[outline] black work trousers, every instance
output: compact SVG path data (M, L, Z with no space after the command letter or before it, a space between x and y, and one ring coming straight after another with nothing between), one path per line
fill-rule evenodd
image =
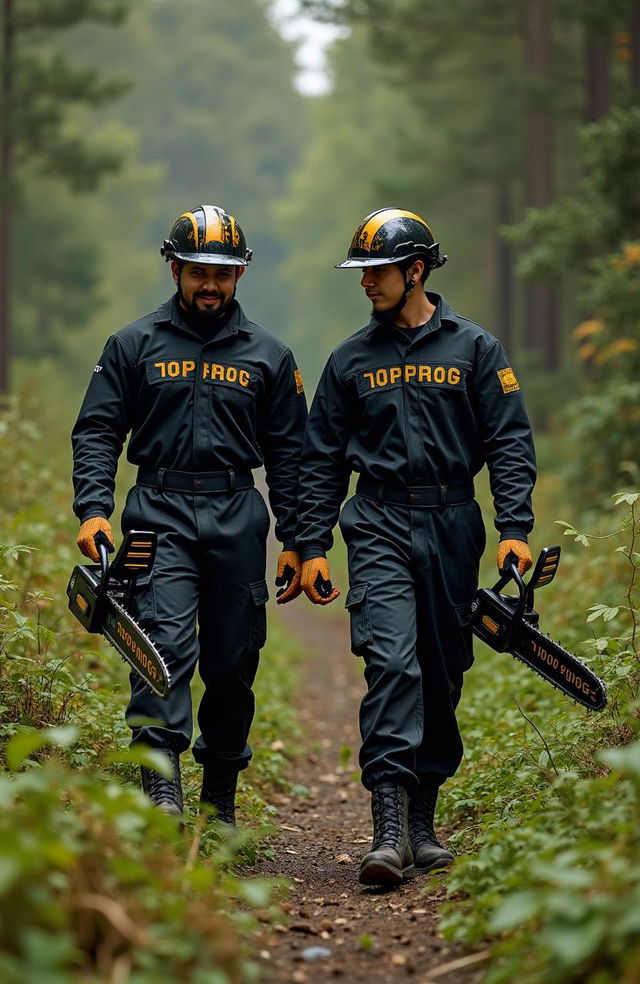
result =
M472 636L467 609L477 587L479 561L487 541L480 509L476 501L440 508L413 508L390 504L355 495L343 507L339 524L348 549L350 589L345 603L350 613L352 651L364 658L367 689L360 710L362 783L369 790L382 783L401 784L410 791L422 780L440 784L456 772L464 752L456 717L464 673L473 663Z
M155 696L137 676L131 673L131 696L126 716L133 733L133 741L181 752L190 747L193 727L190 683L197 665L205 687L197 715L200 732L193 749L196 761L238 771L246 767L252 755L247 740L255 709L252 687L266 635L266 541L270 516L261 494L254 488L230 492L188 493L135 485L129 492L122 517L123 532L132 529L156 531L159 539L153 573L137 582L134 614L160 649L171 673L171 690L166 700Z

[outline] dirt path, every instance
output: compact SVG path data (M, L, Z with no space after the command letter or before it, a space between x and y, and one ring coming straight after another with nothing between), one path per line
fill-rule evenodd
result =
M260 962L274 984L318 984L340 978L352 984L398 984L406 979L426 984L476 984L482 964L459 948L450 948L436 931L437 912L444 898L443 874L413 880L393 891L362 888L357 881L358 862L371 841L369 796L355 777L359 739L356 714L363 689L362 664L349 653L348 622L341 611L319 610L300 599L282 610L282 620L309 652L298 700L299 719L305 731L304 745L291 770L290 781L307 789L309 794L274 796L279 832L270 842L275 859L259 861L248 873L289 879L293 888L284 905L288 924L276 928L266 924L259 941ZM446 970L444 966L467 958L469 963ZM353 752L344 766L346 748Z

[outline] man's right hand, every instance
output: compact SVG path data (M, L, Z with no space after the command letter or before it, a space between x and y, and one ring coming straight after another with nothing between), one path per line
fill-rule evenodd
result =
M331 603L339 596L340 591L332 586L328 562L323 556L302 562L301 585L305 593L312 603L324 605Z
M99 563L99 556L95 541L95 537L97 533L101 532L107 537L113 549L114 543L112 528L108 520L103 517L94 517L86 520L81 525L77 540L77 544L82 554L88 557L96 563Z

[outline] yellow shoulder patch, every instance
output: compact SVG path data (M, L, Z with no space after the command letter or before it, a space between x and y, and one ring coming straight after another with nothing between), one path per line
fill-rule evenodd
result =
M512 368L508 367L497 371L497 373L502 389L505 394L519 390L520 388L518 381Z
M300 394L304 392L304 387L301 373L298 369L294 370L294 375L296 386L296 393Z

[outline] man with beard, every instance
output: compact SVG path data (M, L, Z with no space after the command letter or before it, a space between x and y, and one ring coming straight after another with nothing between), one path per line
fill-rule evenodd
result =
M332 587L326 555L352 470L359 474L354 495L343 507L339 524L348 549L350 589L345 604L350 613L352 652L364 658L367 689L360 709L362 783L372 793L373 843L360 865L360 882L367 885L394 885L413 875L448 865L452 857L434 835L434 816L439 788L458 769L463 753L456 717L464 673L473 660L469 606L477 587L479 561L486 542L483 522L472 481L484 464L488 465L499 539L497 561L499 569L513 553L522 573L532 564L526 535L532 530L531 494L536 474L530 426L516 377L499 342L484 328L456 313L441 295L423 288L429 273L446 262L426 222L419 215L397 208L383 208L367 216L356 230L343 268L356 268L373 309L370 323L340 344L328 360L311 408L300 471L300 517L297 540L303 562L301 584L313 603L330 604L340 593Z
M167 813L183 813L179 755L191 745L192 729L190 682L197 665L205 686L197 714L200 734L193 747L194 758L204 766L201 800L224 823L234 825L237 775L252 758L247 739L254 711L252 686L266 634L265 548L270 514L254 484L252 470L263 464L281 552L277 567L278 603L287 603L300 593L300 563L294 540L298 465L306 419L306 406L301 377L290 350L277 338L247 319L235 297L237 284L252 257L239 224L222 207L201 204L178 217L161 249L177 288L174 296L155 311L114 334L108 341L92 377L73 432L75 511L81 524L78 542L81 552L98 562L96 539L114 543L110 524L118 459L128 434L127 459L138 467L136 483L128 493L121 520L122 530L155 530L159 542L152 576L136 580L135 615L160 649L171 674L172 687L167 699L156 698L138 677L131 675L131 697L126 714L133 740L166 752L172 764L172 779L143 767L141 784L154 803Z

